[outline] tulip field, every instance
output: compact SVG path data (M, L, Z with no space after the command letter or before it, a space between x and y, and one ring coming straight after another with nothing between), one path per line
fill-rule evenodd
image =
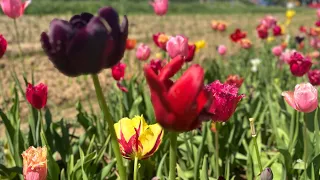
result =
M320 114L318 96L320 80L320 3L303 7L287 6L263 7L236 4L229 7L228 12L209 12L213 2L205 2L194 7L203 7L206 13L180 12L177 4L169 0L153 0L144 4L140 9L149 8L150 12L134 13L113 1L102 5L96 2L91 6L72 7L71 11L51 13L56 5L41 8L37 2L14 0L0 0L0 161L0 179L7 180L117 180L295 180L320 180ZM223 7L217 1L212 6ZM67 2L65 8L71 7L72 2ZM185 3L182 8L193 9Z

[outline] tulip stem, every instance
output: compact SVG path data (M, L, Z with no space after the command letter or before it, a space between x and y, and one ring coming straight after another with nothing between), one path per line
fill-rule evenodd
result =
M138 157L135 157L134 162L134 175L133 179L136 180L138 180Z
M263 170L260 157L259 152L257 141L256 137L253 137L254 144L257 158L258 159L258 163L260 171L260 174Z
M121 180L126 180L126 172L123 162L117 138L114 127L114 123L113 121L104 97L102 91L98 76L96 75L98 74L91 74L94 85L97 97L101 110L103 111L104 119L107 121L109 130L111 137L111 142L114 154L115 154L116 158L117 166Z
M176 169L177 153L177 139L178 133L176 132L171 132L170 137L170 167L169 176L169 180L175 180L176 176Z
M216 123L215 139L215 151L216 155L215 160L216 158L216 163L215 168L217 169L215 169L217 177L216 175L217 179L220 175L219 172L219 125L220 124Z
M22 58L22 49L20 43L20 36L18 30L17 21L16 23L16 18L14 18L14 27L16 32L16 36L17 40L16 38L17 41L19 52L20 57Z
M307 130L306 119L304 119L303 135L304 137L303 136L304 140L304 152L303 156L304 166L304 178L307 179L307 153L305 152L308 152L307 149L308 148L307 143Z

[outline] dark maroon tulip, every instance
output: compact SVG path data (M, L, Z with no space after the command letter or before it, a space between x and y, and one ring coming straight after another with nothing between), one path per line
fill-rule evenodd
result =
M209 93L211 94L211 102L206 105L205 112L203 113L204 117L210 117L213 121L224 122L226 121L232 116L236 109L237 105L239 102L244 96L245 95L238 95L238 89L235 85L225 84L227 83L222 84L219 80L217 80L212 83L205 86L205 90Z
M95 74L106 68L110 68L119 62L123 56L125 50L128 33L128 21L126 16L124 16L124 20L120 27L118 13L111 7L103 7L98 12L98 16L94 16L89 13L84 13L74 16L68 21L57 19L51 21L48 33L43 32L41 35L41 40L42 46L45 52L49 57L50 60L59 71L68 76L78 76L82 74Z
M194 45L188 45L188 55L185 59L186 62L191 62L193 59L195 54L196 48L197 47L193 44Z
M308 73L308 77L311 84L315 86L319 86L320 84L320 70L318 69L314 69L316 70L310 70Z
M47 91L48 93L47 87L45 84L41 83L35 86L29 83L26 90L26 97L28 101L34 108L39 109L43 108L46 105L47 101Z
M295 52L291 55L290 59L290 63L289 61L291 73L295 76L296 76L300 77L307 73L310 69L312 65L311 59L307 57L304 57L301 53L297 52Z

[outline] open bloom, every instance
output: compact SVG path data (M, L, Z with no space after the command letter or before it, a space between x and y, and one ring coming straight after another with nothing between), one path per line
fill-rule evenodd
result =
M166 14L168 10L168 0L155 0L152 2L150 2L150 5L153 6L154 11L158 16L162 16Z
M211 94L210 98L210 103L207 104L205 110L205 114L210 117L214 121L224 122L228 120L232 115L235 111L238 103L244 96L245 95L238 95L238 88L234 85L227 84L223 84L218 80L217 80L213 82L212 83L205 86L205 91L206 91Z
M153 40L156 45L160 48L164 50L166 50L166 45L169 39L169 36L165 35L167 34L161 33L157 33L153 35Z
M3 35L0 34L0 58L2 58L6 51L7 47L7 42L5 38L4 39Z
M314 69L316 70L310 70L308 73L308 77L311 84L314 85L319 86L320 84L320 70L318 69Z
M48 33L43 32L41 35L41 40L42 46L45 52L49 57L50 60L59 71L68 76L78 76L82 74L95 74L106 68L110 68L119 62L123 56L126 46L126 42L128 34L128 21L125 15L123 22L120 27L118 13L111 7L105 7L100 9L96 17L89 13L83 13L72 17L69 22L63 20L55 19L51 21Z
M295 52L291 55L290 60L290 62L289 62L291 73L295 76L301 77L302 76L307 73L310 69L312 65L311 59L307 57L304 57L301 53L297 52Z
M135 48L137 40L136 42L136 39L127 39L126 44L126 48L127 50L131 50Z
M234 32L234 33L231 34L230 37L233 42L237 42L246 37L247 33L246 35L246 32L242 32L240 29L236 29Z
M20 0L1 0L0 3L2 9L5 15L6 15L11 18L17 18L23 15L25 10L27 7L31 2L31 0L28 0L23 2Z
M163 134L163 130L159 124L149 125L145 122L144 116L136 116L131 119L127 118L123 118L118 122L114 125L120 148L121 153L124 158L134 160L135 158L142 159L146 159L152 156L156 152L160 145L162 141Z
M222 56L223 56L227 53L227 49L225 45L219 45L217 48L218 53Z
M48 90L46 85L42 83L38 84L39 85L33 86L33 85L29 83L26 90L26 97L28 101L34 108L39 109L43 108L46 105L47 101L47 96Z
M204 70L197 64L191 66L185 71L183 75L174 82L170 78L172 77L181 69L185 59L181 56L176 56L162 69L158 75L153 70L150 65L146 65L144 69L147 82L150 88L152 102L154 109L157 122L163 127L169 130L182 132L191 130L197 128L200 124L199 116L201 112L208 100L204 90Z
M281 56L283 50L281 45L277 46L276 46L272 48L272 51L273 55L278 56L278 57Z
M144 61L148 59L151 53L151 49L146 45L142 43L142 45L141 43L137 49L136 54L137 59L141 60L139 61Z
M286 91L282 93L282 96L284 96L285 101L293 108L301 112L309 113L315 110L318 106L318 92L316 88L314 87L309 83L296 84L294 92L290 91Z
M173 58L179 55L184 56L182 57L187 57L189 52L188 39L186 37L179 35L175 36L177 37L171 37L167 43L166 45L166 49L170 57Z
M46 180L47 178L47 151L46 147L40 147L36 148L32 146L22 153L23 161L23 175L25 180Z
M112 72L112 77L117 81L121 80L124 77L125 73L126 64L120 62L111 68Z
M252 45L252 42L248 39L241 39L239 42L240 46L245 49L250 49Z
M196 50L196 45L188 45L188 54L185 59L186 62L191 62L193 60Z
M243 78L238 75L228 75L227 80L226 78L225 84L228 84L236 86L238 88L240 88L244 80L244 78Z

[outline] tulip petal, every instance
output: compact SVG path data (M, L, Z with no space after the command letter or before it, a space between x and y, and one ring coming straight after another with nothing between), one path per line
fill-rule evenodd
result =
M23 11L27 8L30 3L31 5L32 0L28 0L22 3L22 7Z
M162 81L166 80L174 76L181 68L184 62L184 60L182 56L178 56L174 58L161 70L161 71L159 75L159 79Z
M142 155L142 156L144 159L149 157L154 154L154 153L159 147L162 140L163 135L163 131L160 125L159 124L156 124L148 126L148 129L147 129L140 135L139 140L141 143L143 148Z
M293 108L297 110L297 107L294 100L294 93L291 91L285 91L284 93L283 91L281 95L284 96L285 101Z

